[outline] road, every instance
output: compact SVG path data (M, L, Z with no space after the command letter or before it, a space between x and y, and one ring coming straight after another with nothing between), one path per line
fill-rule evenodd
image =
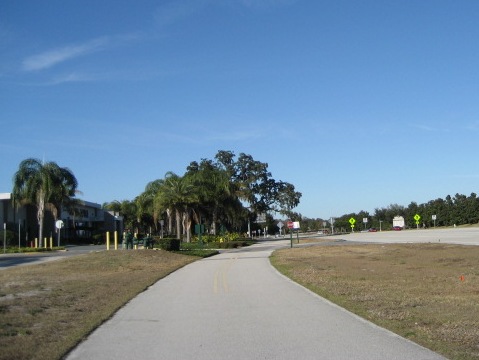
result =
M0 254L0 271L14 266L21 266L38 264L44 262L57 260L71 256L75 256L97 251L102 251L106 249L106 246L102 245L88 245L84 246L67 246L65 251L60 251L36 253L22 253L4 254Z
M327 236L332 240L339 239L356 242L385 243L443 243L467 245L479 245L479 227L467 227L465 228L452 228L408 230L397 231L359 232L343 235Z
M228 252L190 264L166 277L135 298L95 331L81 344L68 355L67 360L84 359L193 359L197 360L226 359L325 359L329 360L344 359L371 360L378 359L444 359L438 355L356 316L316 295L279 274L270 264L269 257L273 249L290 246L288 239L265 242L246 248Z

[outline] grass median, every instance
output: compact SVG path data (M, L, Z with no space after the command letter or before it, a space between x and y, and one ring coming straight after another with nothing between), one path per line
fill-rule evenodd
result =
M18 360L23 359L60 359L71 349L130 300L160 279L199 258L162 251L149 250L145 251L106 251L73 257L37 265L22 266L0 271L0 359Z
M272 264L282 273L325 298L358 315L451 359L479 359L479 247L438 244L396 244L378 245L365 245L319 246L313 247L286 249L275 252L271 258Z

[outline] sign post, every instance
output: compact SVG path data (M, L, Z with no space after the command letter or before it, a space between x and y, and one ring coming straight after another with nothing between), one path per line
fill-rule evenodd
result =
M352 232L354 232L355 222L356 224L356 219L352 217L349 220L349 222L351 226Z
M63 221L61 220L57 220L55 224L56 228L57 228L58 236L57 246L60 247L60 237L61 229L64 225Z
M296 230L297 238L297 243L299 243L299 234L300 226L300 222L293 222L293 231Z
M290 231L290 245L292 249L293 246L293 236L292 238L294 223L292 221L288 221L287 225Z
M436 226L436 222L437 216L436 215L432 215L432 219L434 222L434 229Z
M203 224L196 224L195 227L195 234L199 235L198 236L198 240L201 247L203 244L202 239L202 235L204 231L205 228Z
M417 228L419 228L419 221L421 218L422 217L418 214L417 213L414 217L414 219L416 222Z

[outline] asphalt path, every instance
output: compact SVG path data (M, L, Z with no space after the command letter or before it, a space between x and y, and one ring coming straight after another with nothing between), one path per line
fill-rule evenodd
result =
M291 245L289 239L264 242L247 248L228 252L192 263L166 277L132 300L92 334L67 356L67 360L82 359L193 359L197 360L226 359L356 359L360 360L389 359L444 359L439 355L360 318L320 297L278 273L270 264L269 257L274 249Z

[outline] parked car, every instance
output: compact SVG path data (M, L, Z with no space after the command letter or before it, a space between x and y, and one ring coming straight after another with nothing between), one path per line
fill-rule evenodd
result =
M372 232L377 232L377 229L375 228L369 228L369 230L367 231Z
M397 231L401 231L402 229L402 227L398 226L393 226L392 230Z

